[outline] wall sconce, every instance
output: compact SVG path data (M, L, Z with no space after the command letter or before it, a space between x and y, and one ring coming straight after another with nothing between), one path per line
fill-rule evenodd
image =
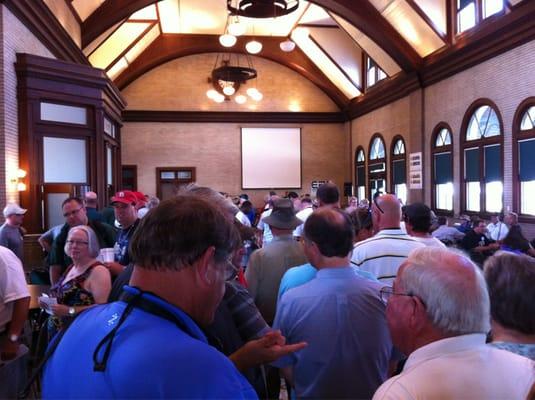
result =
M16 186L16 187L19 192L21 191L25 191L26 189L26 185L22 180L26 177L27 173L25 170L19 168L17 172L17 173L16 177L11 179L11 183Z

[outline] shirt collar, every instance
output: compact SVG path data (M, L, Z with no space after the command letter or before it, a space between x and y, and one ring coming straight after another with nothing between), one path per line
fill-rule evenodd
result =
M378 232L375 236L395 235L407 235L407 233L403 230L400 228L391 228L389 229L383 229Z
M351 276L355 276L354 269L349 266L339 266L341 267L336 267L324 268L319 270L316 276L318 279L341 278Z
M290 234L286 234L275 236L274 234L273 238L273 241L287 241L294 240L293 237L292 233L288 233Z
M402 372L404 372L417 365L425 361L462 351L469 350L482 345L485 345L486 335L481 333L475 333L447 338L435 341L417 349L409 356Z

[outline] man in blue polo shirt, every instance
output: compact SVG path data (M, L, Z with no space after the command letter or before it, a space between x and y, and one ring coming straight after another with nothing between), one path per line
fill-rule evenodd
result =
M93 307L81 313L67 330L45 368L43 382L43 398L176 398L256 398L255 392L229 359L209 345L200 328L209 324L224 293L225 276L234 271L228 260L236 244L237 236L232 223L221 211L203 199L190 195L180 195L164 202L144 219L132 237L131 248L135 266L130 282L120 301L106 305Z

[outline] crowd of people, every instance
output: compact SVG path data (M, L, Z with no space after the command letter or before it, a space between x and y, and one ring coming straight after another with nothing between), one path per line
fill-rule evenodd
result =
M457 398L528 399L535 395L535 250L524 236L515 213L492 217L490 222L462 216L460 224L453 224L421 202L402 206L396 195L377 193L370 201L351 198L346 209L342 209L339 188L331 182L321 185L313 196L289 192L282 196L270 191L263 206L255 208L246 193L234 198L206 187L190 185L171 199L147 207L147 197L126 190L115 193L108 208L99 212L96 193L88 192L84 199L66 198L61 207L66 223L43 234L39 241L47 251L53 304L45 300L41 306L51 314L42 328L47 350L43 355L42 398L100 397L141 398L279 398L282 381L293 398L356 398L361 399ZM0 229L0 347L3 359L16 358L30 297L13 237L21 237L24 209L13 203L3 211L7 221Z

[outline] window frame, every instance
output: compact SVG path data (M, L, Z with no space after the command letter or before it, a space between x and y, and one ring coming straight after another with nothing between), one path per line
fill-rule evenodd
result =
M407 157L407 145L405 140L402 135L396 135L392 140L390 148L390 192L395 194L394 173L394 161L405 160L405 182L407 193L407 199L408 201L409 188L408 190ZM397 142L401 140L404 147L404 153L396 155L394 153Z
M369 141L367 169L368 167L367 176L367 191L371 190L371 180L383 179L385 182L384 186L386 191L388 187L388 165L387 160L388 156L386 143L384 137L379 133L374 133ZM371 155L372 150L372 146L374 142L378 138L382 141L384 149L384 157L372 160ZM384 163L385 169L384 171L373 173L373 174L369 171L370 165L379 163ZM373 198L373 193L367 193L370 197L371 202Z
M455 188L454 165L454 141L453 132L449 124L443 121L438 123L436 127L435 127L431 136L431 185L431 191L432 207L437 215L446 216L453 216L455 206L452 198L452 203L453 205L452 210L438 209L436 202L436 192L435 169L435 155L442 153L451 153L451 161L450 166L452 173L453 179L452 183ZM439 134L444 128L450 132L451 144L438 147L436 145L436 141Z
M365 172L364 189L365 187L364 192L366 196L367 190L366 167L366 152L363 147L363 146L360 145L355 149L354 160L355 185L355 195L358 199L358 190L359 186L358 175L358 169L359 167L363 167ZM358 161L358 154L362 151L364 157L364 161ZM362 200L359 197L358 201Z
M535 216L533 215L521 213L521 183L519 175L519 153L518 148L519 142L528 139L535 139L535 128L530 130L524 131L521 130L521 126L522 118L529 108L535 105L535 97L529 97L522 101L517 108L514 114L512 132L513 130L513 149L512 153L513 159L513 177L512 181L513 189L513 210L518 213L519 222L535 223Z
M453 0L451 3L451 7L453 14L453 31L455 37L459 37L467 34L474 31L476 29L483 23L493 23L495 19L500 17L504 15L507 11L509 6L507 1L503 0L503 7L501 11L491 15L483 19L483 0L472 0L475 4L475 21L474 26L463 31L459 33L459 11L460 11L457 7L457 0Z
M503 187L502 196L502 211L505 206L504 201L505 186L504 173L504 126L501 114L496 104L491 99L483 98L475 101L468 107L463 118L460 133L460 161L460 183L461 203L460 205L461 213L471 215L476 215L486 219L496 212L490 212L486 210L486 204L485 169L484 149L486 146L499 144L501 147L500 155L501 163L501 179ZM480 159L479 165L480 185L480 211L470 211L466 209L466 200L465 162L465 149L478 148ZM500 135L474 140L467 141L466 138L468 126L471 119L475 112L482 106L488 106L493 109L498 119L500 130Z

